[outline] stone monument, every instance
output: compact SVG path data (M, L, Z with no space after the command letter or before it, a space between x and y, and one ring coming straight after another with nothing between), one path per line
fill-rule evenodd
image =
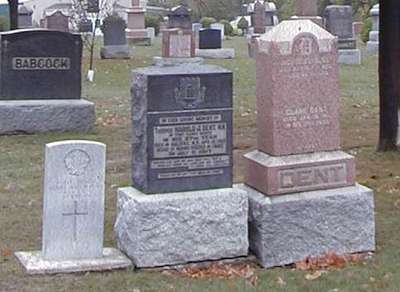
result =
M56 11L51 11L45 15L44 26L48 29L61 31L68 32L69 30L69 15L67 15L62 11L58 10Z
M194 33L190 30L182 30L178 28L176 29L169 29L164 31L162 35L162 57L167 58L187 58L185 59L191 58L195 56L195 40Z
M199 48L199 33L202 28L202 24L200 23L193 23L192 26L192 30L195 36L195 44L196 42L195 48Z
M191 14L191 10L189 9L184 5L180 5L175 7L174 7L169 11L168 16L168 28L179 28L185 30L191 30L192 28Z
M372 21L373 25L372 29L369 34L369 40L367 43L367 51L371 53L378 53L379 51L379 15L380 13L379 8L379 4L375 4L377 5L374 5L370 12L370 14Z
M265 16L266 18L265 11L265 7L263 3L258 0L257 0L254 5L254 11L252 17L252 25L254 29L254 33L257 34L261 34L265 33Z
M215 29L220 31L220 37L222 41L225 39L225 29L224 24L220 23L212 23L210 26L211 29Z
M348 5L330 5L326 7L324 12L325 22L325 26L328 31L332 34L338 37L338 62L344 64L361 64L361 53L359 49L357 49L356 43L356 39L353 33L353 20L352 22L353 13L352 6Z
M132 85L132 175L133 187L118 189L118 213L114 227L119 248L132 259L136 267L150 267L181 264L192 262L246 256L248 251L248 235L247 226L248 200L245 192L232 185L232 72L216 66L193 64L171 66L156 66L134 70Z
M104 214L105 152L105 144L87 141L61 141L47 144L45 153L43 218L42 251L26 252L17 252L16 255L28 274L46 274L106 270L117 268L129 267L131 263L121 252L112 248L103 248Z
M103 34L104 45L101 49L100 54L102 59L130 59L130 54L129 47L127 43L126 36L125 32L126 24L125 20L117 15L112 15L105 18L101 27Z
M339 107L339 89L337 55L337 38L310 20L290 20L283 22L262 36L259 43L257 59L257 150L245 155L246 170L244 190L249 194L249 230L250 248L264 267L280 266L300 261L309 256L317 256L329 251L338 254L371 251L375 250L374 206L373 191L355 183L355 158L340 150Z
M318 0L295 0L296 4L296 7L295 16L290 19L300 20L303 19L308 19L323 27L323 21L322 17L318 16Z
M126 36L129 43L140 45L140 44L147 45L151 45L151 40L148 35L148 32L145 27L145 8L141 6L140 0L132 0L132 7L127 10L128 17L128 21L126 31Z
M52 31L36 29L16 30L0 34L0 49L1 53L0 68L0 134L33 133L55 131L59 132L70 131L89 131L94 123L95 116L94 103L81 99L81 69L82 41L80 35L57 31Z
M30 28L33 26L32 23L32 17L33 11L29 9L23 4L18 7L18 28L22 29L25 28Z
M199 33L199 47L196 51L196 56L199 57L213 59L230 59L234 58L235 54L235 50L232 48L222 48L221 30L217 29L202 29Z

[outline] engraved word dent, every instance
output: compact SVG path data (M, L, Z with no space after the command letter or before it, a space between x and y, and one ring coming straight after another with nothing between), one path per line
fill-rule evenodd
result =
M12 57L12 69L15 70L70 70L71 64L70 58L64 57Z
M278 172L279 186L280 190L294 189L298 189L303 187L316 186L330 186L341 183L345 182L347 174L345 164L337 164L335 165L319 166L302 168L286 170L282 170Z
M84 174L91 161L90 157L88 153L82 150L78 149L70 151L64 158L64 163L68 173L71 175L76 176L80 176Z
M186 77L180 79L180 83L179 88L175 88L174 92L175 94L175 99L177 103L181 105L186 109L197 108L200 104L204 103L205 99L206 88L205 86L201 87L201 82L199 77Z

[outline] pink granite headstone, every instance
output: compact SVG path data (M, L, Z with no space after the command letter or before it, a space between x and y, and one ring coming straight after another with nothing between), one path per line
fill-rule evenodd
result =
M276 195L349 186L355 184L355 164L352 156L340 151L340 136L339 113L340 109L337 55L337 38L310 20L290 20L281 23L265 34L258 40L256 93L257 97L257 150L244 155L247 169L245 180L246 184L267 195Z
M318 14L318 0L296 0L296 15L299 16L317 16Z
M340 145L339 114L339 92L336 38L332 35L309 20L300 20L298 21L285 21L260 38L257 59L257 105L258 149L272 155L286 155L339 149Z
M195 42L194 33L191 31L176 29L171 29L163 31L162 48L162 56L170 58L191 58L195 56Z
M254 29L254 33L258 34L262 34L265 33L265 7L263 3L264 2L256 1L254 6L253 25Z

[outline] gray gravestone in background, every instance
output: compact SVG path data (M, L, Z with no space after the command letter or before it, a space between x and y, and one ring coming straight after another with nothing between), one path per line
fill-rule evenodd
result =
M46 144L45 163L43 221L43 258L50 260L57 260L91 258L98 258L103 256L104 196L105 164L105 144L87 141L66 141Z
M46 15L45 20L45 27L48 29L61 31L68 32L69 30L69 16L64 14L62 11L55 11L51 13Z
M352 6L348 5L331 5L326 7L324 14L325 16L325 22L326 28L329 32L338 37L338 49L354 49L356 46L356 41L353 35L352 22L353 24L352 15L353 15Z
M18 27L21 28L28 28L32 27L32 17L33 11L29 9L23 4L18 7Z
M378 53L379 51L379 21L380 11L379 4L377 4L373 6L374 7L370 10L370 14L372 21L372 29L369 34L369 40L367 43L367 50L372 53Z
M191 29L192 27L191 16L190 14L191 10L187 8L187 7L183 5L179 5L171 9L170 13L168 15L168 27L171 28Z

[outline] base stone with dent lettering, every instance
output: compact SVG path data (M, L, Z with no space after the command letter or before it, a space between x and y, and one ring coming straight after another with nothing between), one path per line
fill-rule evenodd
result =
M278 266L288 264L304 259L309 256L317 256L329 251L341 254L374 250L374 236L373 191L355 184L355 166L354 157L340 150L338 65L337 60L337 39L318 25L309 20L291 20L283 22L262 36L258 42L256 91L257 97L257 150L245 155L246 172L244 189L249 194L249 220L250 247L264 267ZM342 212L354 209L358 212Z
M62 141L46 144L45 159L42 248L42 252L17 252L16 255L28 274L47 274L55 273L106 270L131 266L130 261L119 251L111 248L103 249L104 213L105 150L105 144L88 141Z
M80 36L66 32L35 29L26 29L0 33L0 48L1 54L0 67L0 134L9 134L47 132L52 131L62 132L69 131L87 131L91 129L95 119L94 103L81 99L81 69L82 41Z
M248 202L246 193L232 185L232 72L217 66L196 64L184 64L173 66L155 66L133 70L132 95L132 175L133 187L118 189L118 212L114 228L119 248L129 256L137 267L151 267L181 264L197 261L213 260L243 256L248 253L248 234L247 230Z

